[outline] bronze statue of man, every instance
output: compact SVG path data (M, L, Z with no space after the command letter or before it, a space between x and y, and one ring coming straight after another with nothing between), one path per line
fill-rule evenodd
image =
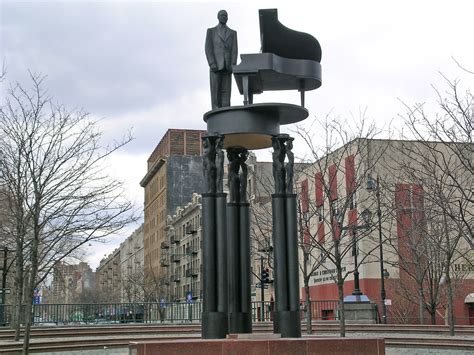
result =
M222 107L226 107L230 106L232 65L236 65L238 52L237 41L237 32L229 28L226 24L229 16L225 10L219 10L217 17L220 23L215 27L207 29L205 47L205 51L210 70L211 101L213 110Z

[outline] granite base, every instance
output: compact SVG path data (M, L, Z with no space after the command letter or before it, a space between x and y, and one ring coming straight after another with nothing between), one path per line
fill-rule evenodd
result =
M201 355L219 355L223 354L230 355L258 355L263 354L296 355L304 354L319 355L385 355L385 341L381 338L308 338L254 339L222 339L210 340L206 339L186 340L168 340L145 342L133 342L129 344L130 355L152 355L156 354L165 355L181 355L186 354Z

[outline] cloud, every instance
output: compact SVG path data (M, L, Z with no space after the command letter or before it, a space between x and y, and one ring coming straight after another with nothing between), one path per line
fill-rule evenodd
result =
M129 182L131 198L143 202L143 193L138 185L145 172L147 158L168 128L206 128L201 116L210 108L208 68L204 53L205 29L217 25L216 12L224 7L229 13L229 26L238 32L239 54L260 52L258 8L278 7L280 22L289 28L313 34L320 42L323 52L322 62L323 84L320 89L305 94L310 117L322 116L331 111L339 115L346 115L367 108L368 115L382 127L404 110L399 98L407 103L431 101L435 96L431 84L443 87L440 71L450 78L461 76L465 84L472 87L473 76L464 76L452 60L452 55L468 67L474 62L474 50L472 46L472 17L474 2L461 0L451 5L441 1L399 1L390 3L373 1L253 2L164 2L160 1L128 2L103 1L87 2L73 1L25 2L0 0L0 58L6 62L9 81L26 82L29 70L47 75L46 86L55 100L70 108L83 108L100 121L105 141L120 138L131 127L136 139L116 155L110 172ZM299 93L281 92L256 95L255 102L276 101L299 103ZM241 104L242 99L233 84L232 104ZM271 160L269 150L257 152L259 159Z

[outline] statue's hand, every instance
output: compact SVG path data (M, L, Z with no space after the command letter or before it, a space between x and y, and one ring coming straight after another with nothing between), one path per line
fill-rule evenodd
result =
M212 64L210 65L210 69L212 72L216 72L217 70L217 65L216 64Z

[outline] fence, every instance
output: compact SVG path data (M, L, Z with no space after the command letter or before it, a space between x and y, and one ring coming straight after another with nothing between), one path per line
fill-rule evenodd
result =
M32 325L63 325L133 323L201 323L202 302L184 303L129 303L85 304L34 304ZM316 320L328 320L335 319L338 312L338 301L311 301L312 318ZM252 302L252 321L273 321L274 302ZM0 305L0 313L5 318L0 320L0 325L8 326L14 314L15 307L11 305ZM301 307L301 318L305 317L304 303Z

